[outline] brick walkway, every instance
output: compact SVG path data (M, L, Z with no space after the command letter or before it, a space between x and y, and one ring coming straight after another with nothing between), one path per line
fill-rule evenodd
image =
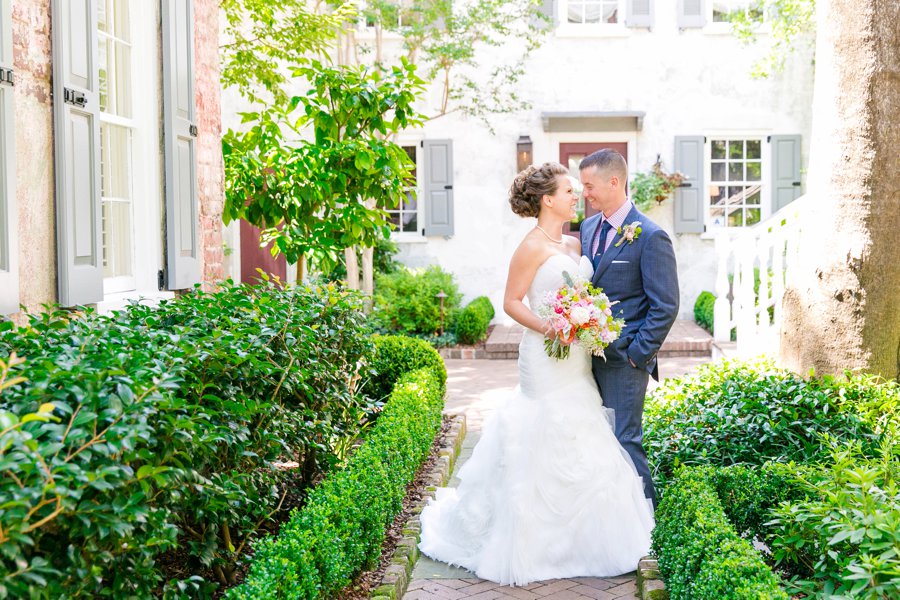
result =
M418 561L413 572L410 585L402 600L491 600L513 598L520 600L576 600L580 599L609 600L620 598L635 598L636 584L634 574L611 578L593 578L589 577L538 582L524 587L505 586L475 578L471 572L434 561L422 555ZM479 438L483 421L505 397L513 391L518 379L516 360L445 360L448 371L446 414L465 413L468 430L459 459L456 464L456 471L467 460ZM665 357L660 362L661 377L666 378L678 376L696 369L699 365L709 361L708 357L687 356L683 357ZM449 486L459 485L455 471Z

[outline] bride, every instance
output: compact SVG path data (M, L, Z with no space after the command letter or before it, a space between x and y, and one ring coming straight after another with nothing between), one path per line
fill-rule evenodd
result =
M562 234L562 226L575 216L576 197L564 166L552 162L520 172L511 187L509 199L513 212L524 217L537 217L537 226L526 235L511 259L504 303L505 312L526 328L519 350L520 385L512 396L488 421L470 459L460 468L458 488L441 488L422 514L421 551L434 559L469 569L481 578L505 584L525 585L533 581L584 576L608 577L634 571L639 559L649 552L653 517L641 479L617 440L591 371L591 356L575 346L566 360L555 361L545 354L544 339L551 334L547 322L533 313L523 301L526 294L532 307L549 291L563 286L563 272L578 273L589 279L593 271L589 259L581 257L579 240Z

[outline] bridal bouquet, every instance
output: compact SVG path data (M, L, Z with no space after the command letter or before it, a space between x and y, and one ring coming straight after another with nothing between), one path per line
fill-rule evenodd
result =
M545 340L545 348L547 355L558 360L569 357L570 344L577 343L595 356L604 356L604 348L618 338L624 325L624 320L613 318L611 307L614 303L610 302L607 296L581 276L572 276L567 272L563 272L565 284L557 290L548 292L544 301L537 309L537 315L547 319L556 336Z

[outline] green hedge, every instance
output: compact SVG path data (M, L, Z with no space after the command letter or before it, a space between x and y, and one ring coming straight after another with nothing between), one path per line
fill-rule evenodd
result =
M252 600L276 598L313 600L332 596L344 588L361 570L375 565L380 555L386 529L401 509L407 486L429 452L440 426L445 372L441 369L424 368L402 376L396 384L384 409L363 445L351 457L346 467L330 476L311 492L306 505L283 526L277 537L268 538L255 545L255 556L244 584L227 592L226 598ZM396 349L394 341L382 341L380 353L387 344ZM420 357L419 362L428 364L431 360ZM437 354L426 346L429 354Z
M28 380L3 390L0 405L0 464L17 477L0 477L0 526L6 538L0 544L0 597L149 597L166 585L157 558L178 547L183 568L195 574L208 567L228 581L240 548L278 504L287 486L300 487L320 476L335 460L332 447L355 435L369 404L353 389L354 376L369 354L361 296L334 286L283 288L271 283L259 286L224 285L217 293L195 292L156 307L136 305L110 316L53 312L30 316L27 327L0 326L0 355L16 354L27 359L10 373ZM195 595L209 595L214 583L196 576L169 586ZM275 460L297 460L304 468L302 477L271 467ZM54 405L47 421L22 422L48 403Z
M714 306L716 298L710 291L703 291L698 297L694 305L694 315L696 323L708 332L713 333L714 319Z
M445 387L447 375L443 359L428 343L420 339L401 336L386 336L373 336L375 346L370 363L370 378L364 385L364 392L371 397L380 400L387 398L391 393L394 385L403 375L424 368L436 374L442 395Z
M492 304L487 297L481 296L469 303L455 318L455 330L458 341L463 344L476 344L485 338L491 320L494 316L495 312Z
M436 265L423 270L412 270L402 268L393 273L383 275L376 277L373 301L372 321L379 332L409 335L434 335L441 329L441 304L437 294L441 292L446 294L444 301L444 329L448 329L449 317L459 305L461 298L457 285L452 274L444 271Z
M656 526L653 532L653 548L659 559L659 568L666 581L666 586L671 600L768 599L787 600L788 596L779 586L779 579L765 563L750 542L740 537L728 518L712 481L715 470L709 467L693 467L680 470L662 498L656 517Z

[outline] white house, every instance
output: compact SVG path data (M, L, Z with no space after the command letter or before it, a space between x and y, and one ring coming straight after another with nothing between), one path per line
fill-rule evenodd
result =
M659 156L666 170L679 170L689 178L673 198L652 209L648 215L672 234L679 266L682 317L691 318L694 301L701 291L716 289L715 233L722 230L737 231L759 222L800 195L811 122L813 71L811 48L791 56L784 72L763 80L750 78L751 67L761 51L743 46L733 35L725 13L748 6L747 0L554 0L546 6L555 24L543 44L528 60L520 94L532 104L529 110L491 118L492 132L478 121L453 114L433 120L399 140L417 160L418 198L395 212L401 261L412 267L436 264L454 273L467 300L485 294L500 307L511 252L534 223L510 213L506 192L517 171L517 142L530 140L533 163L561 161L577 176L577 163L587 152L613 146L625 155L631 172L648 171ZM234 126L234 102L225 95L223 123Z

